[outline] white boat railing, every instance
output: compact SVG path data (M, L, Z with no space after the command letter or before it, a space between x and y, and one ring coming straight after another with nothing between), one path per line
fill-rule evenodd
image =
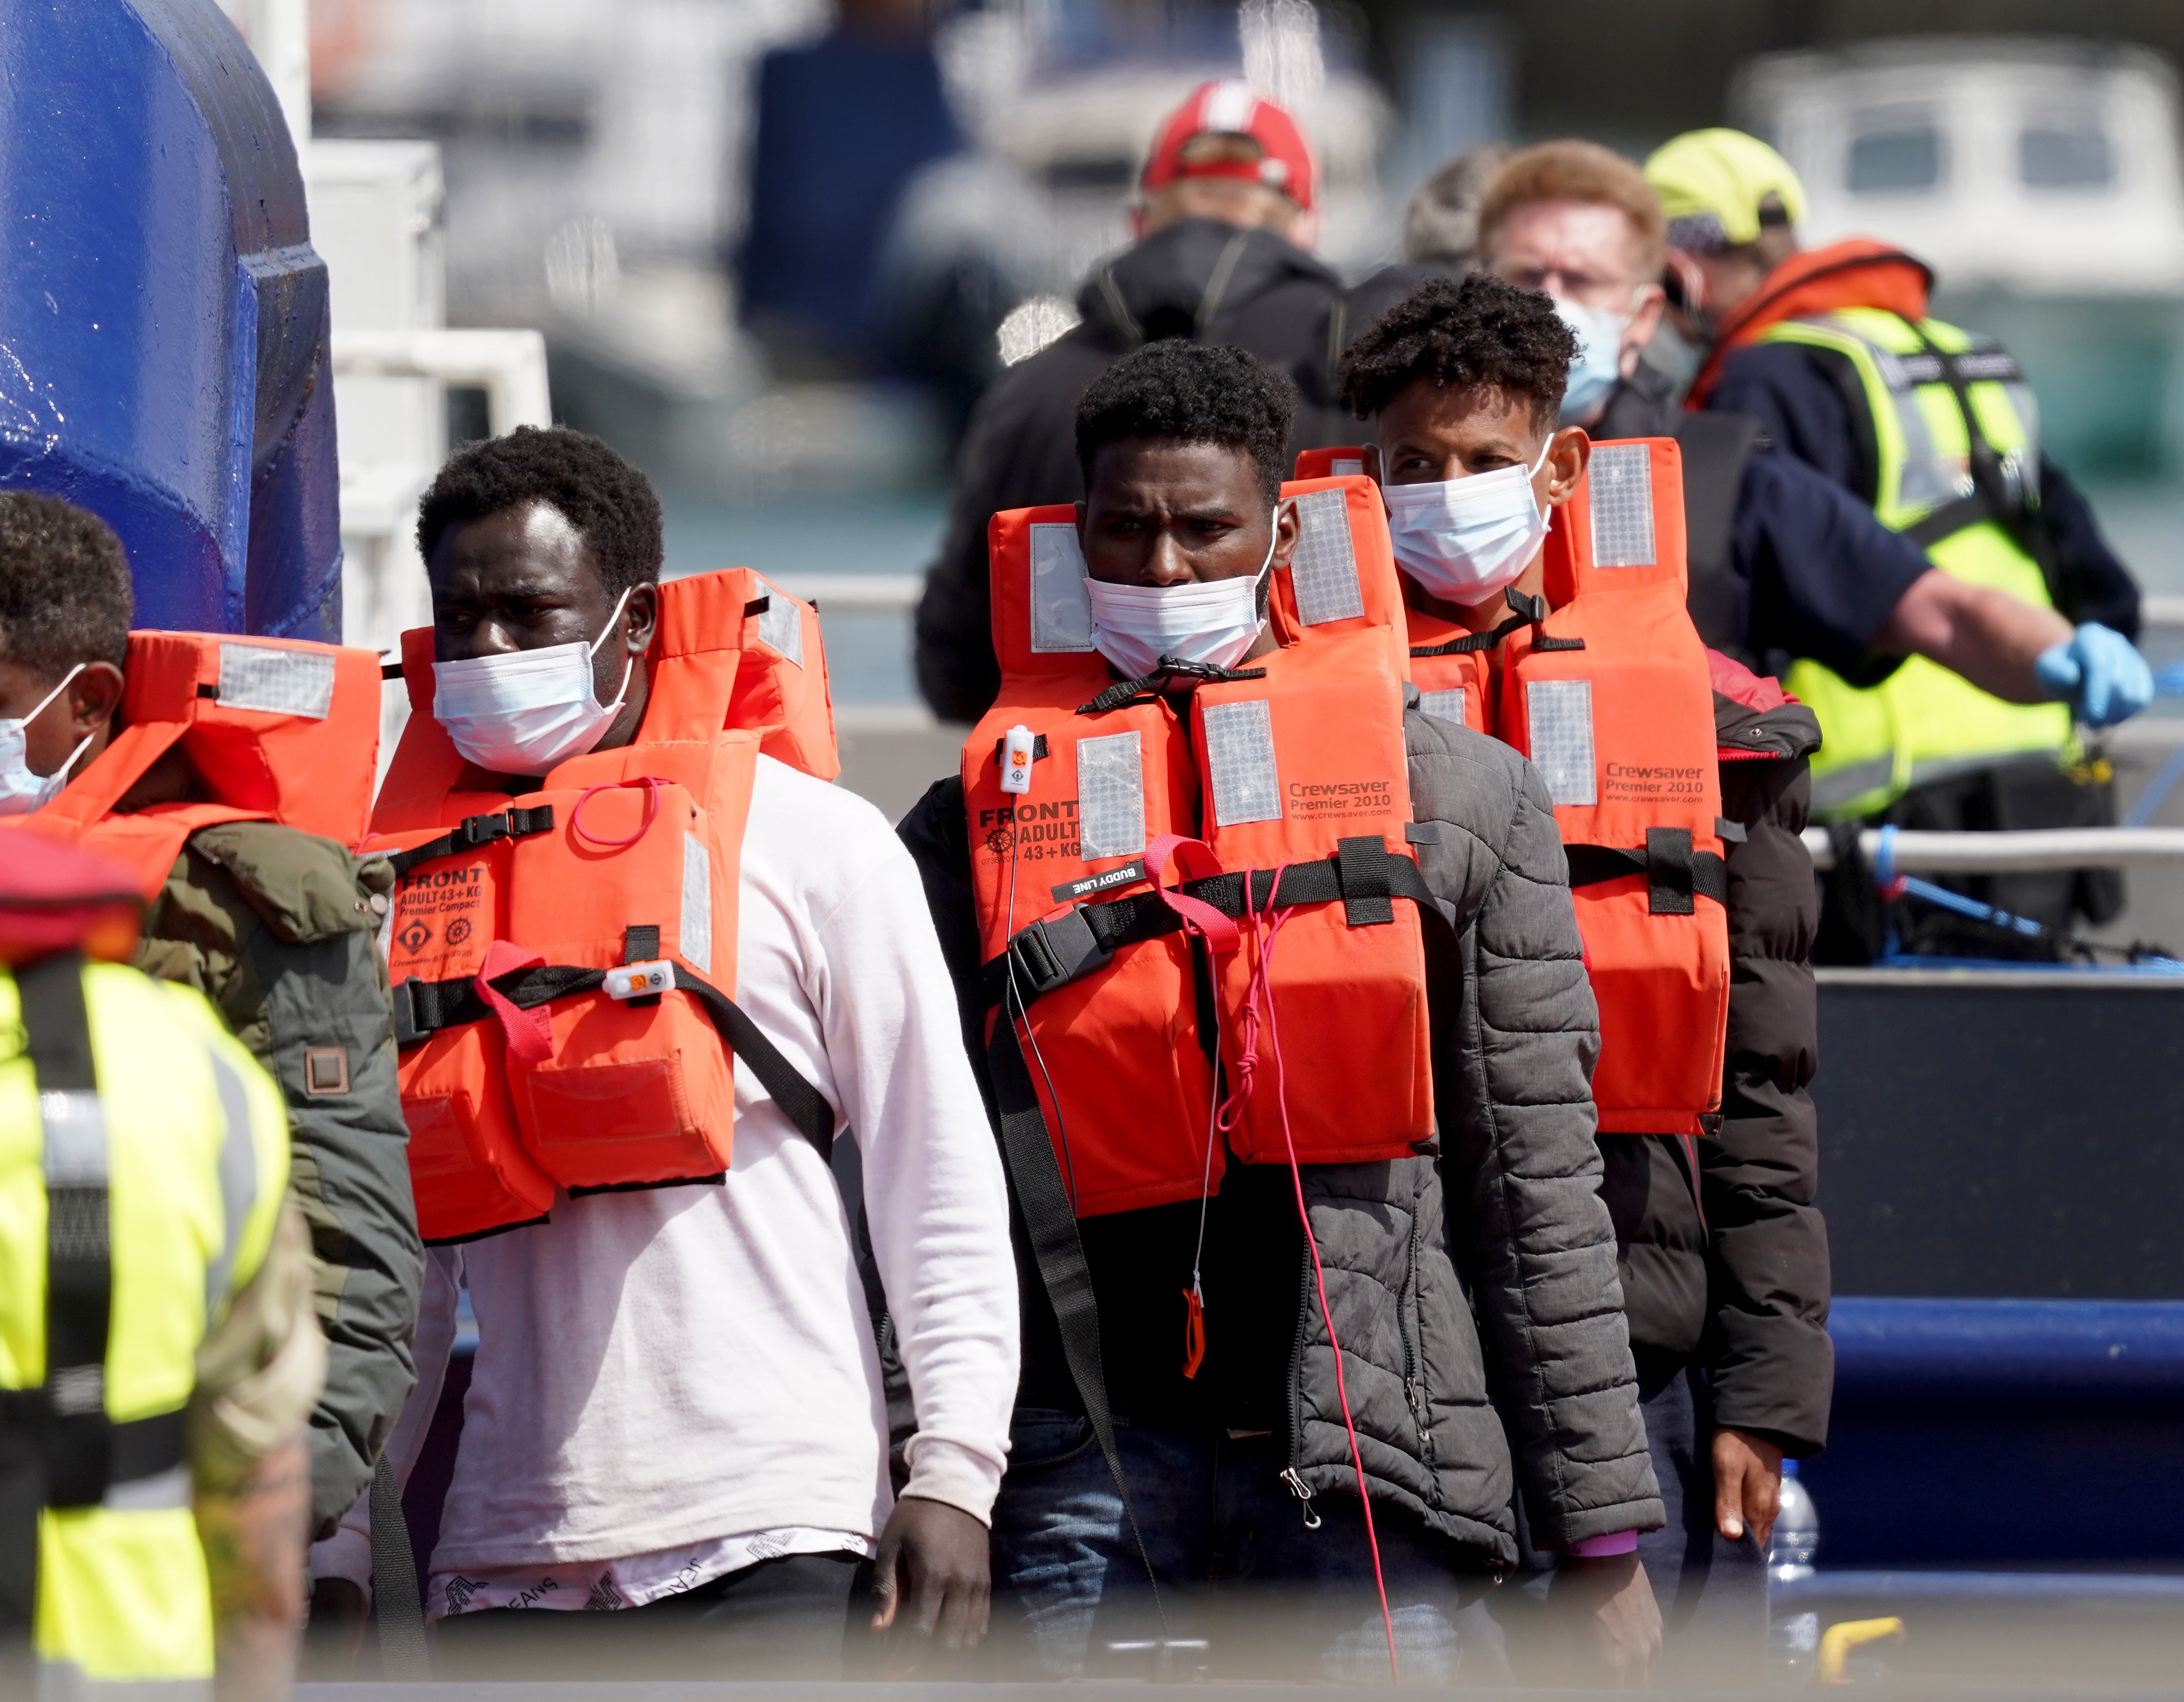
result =
M2099 868L2132 868L2184 858L2184 829L2120 827L1987 832L1893 830L1892 864L1897 873L1981 873ZM1803 837L1818 869L1832 868L1834 861L1828 830L1819 827L1807 829ZM1868 829L1860 833L1860 848L1869 865L1880 858L1885 829Z

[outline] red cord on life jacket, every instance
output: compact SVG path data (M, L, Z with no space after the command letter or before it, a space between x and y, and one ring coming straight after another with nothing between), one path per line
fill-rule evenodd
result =
M1248 881L1244 901L1257 952L1246 998L1245 1060L1240 1069L1239 1089L1223 1112L1240 1111L1242 1097L1250 1092L1249 1061L1256 1057L1256 1033L1262 1013L1274 1065L1274 1087L1284 1136L1299 1219L1312 1260L1318 1301L1334 1359L1339 1403L1356 1472L1390 1664L1391 1684L1400 1685L1399 1662L1372 1509L1342 1366L1341 1350L1329 1304L1322 1263L1311 1225L1286 1106L1285 1076L1269 970L1273 948L1288 915L1275 909L1281 879L1289 864L1277 867L1263 911L1251 907Z

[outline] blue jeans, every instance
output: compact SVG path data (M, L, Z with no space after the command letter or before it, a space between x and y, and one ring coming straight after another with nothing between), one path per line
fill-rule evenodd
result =
M1389 1655L1363 1520L1354 1489L1300 1500L1282 1482L1284 1453L1279 1437L1118 1425L1116 1437L1133 1505L1158 1585L1157 1605L1107 1466L1084 1419L1067 1414L1020 1410L992 1530L998 1658L1039 1677L1263 1677L1295 1681L1386 1682ZM1373 1510L1403 1681L1446 1685L1457 1678L1457 1618L1463 1603L1486 1587L1485 1576L1460 1571L1461 1550L1384 1503Z

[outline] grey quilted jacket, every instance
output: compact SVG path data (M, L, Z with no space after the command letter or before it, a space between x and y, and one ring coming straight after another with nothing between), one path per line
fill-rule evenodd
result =
M1663 1517L1637 1402L1609 1214L1596 1193L1601 1173L1589 1080L1598 1049L1596 1011L1585 974L1552 806L1537 772L1506 745L1412 711L1405 720L1414 818L1429 826L1418 860L1454 938L1429 932L1440 1158L1312 1169L1306 1181L1365 1467L1383 1498L1415 1511L1430 1526L1505 1561L1514 1559L1511 1469L1540 1547L1662 1524ZM1317 1493L1354 1482L1323 1324L1315 1304L1301 1309L1302 1350L1293 1381L1301 1476Z
M1303 1175L1364 1467L1376 1497L1500 1565L1517 1558L1513 1498L1521 1491L1535 1544L1544 1548L1664 1522L1638 1404L1589 1090L1598 1034L1552 808L1538 773L1507 745L1416 712L1414 692L1405 728L1421 867L1448 927L1427 929L1440 1157L1306 1168ZM1287 1417L1292 1467L1314 1495L1355 1493L1329 1339L1306 1262L1299 1272ZM919 864L942 943L962 986L978 979L961 784L936 784L899 829ZM1057 1357L1034 1268L1025 1265L1026 1372ZM983 1013L966 1007L967 1031L978 1033Z

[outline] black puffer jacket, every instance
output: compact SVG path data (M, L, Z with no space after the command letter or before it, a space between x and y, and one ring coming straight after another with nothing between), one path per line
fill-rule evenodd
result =
M1535 1542L1544 1547L1662 1523L1613 1264L1589 1084L1598 1033L1552 807L1538 774L1508 746L1415 711L1405 717L1407 754L1420 866L1447 927L1429 929L1439 1158L1305 1168L1307 1208L1323 1265L1363 1461L1376 1496L1496 1563L1515 1559L1512 1482L1522 1492ZM1327 1336L1283 1173L1233 1165L1223 1202L1251 1219L1231 1220L1227 1254L1208 1242L1207 1287L1260 1256L1247 1281L1268 1320L1223 1318L1220 1330L1249 1341L1258 1364L1237 1368L1238 1386L1272 1380L1293 1466L1314 1493L1340 1493L1355 1483ZM1100 1314L1101 1351L1116 1409L1141 1422L1175 1422L1190 1397L1177 1383L1178 1286L1188 1278L1190 1242L1169 1233L1161 1208L1089 1219L1083 1227ZM902 824L960 987L975 986L978 950L961 783L937 784ZM1023 1405L1073 1406L1053 1320L1034 1270L1025 1268Z
M1817 1206L1818 1134L1815 1109L1807 1090L1817 1063L1817 999L1809 957L1819 912L1809 857L1801 840L1811 803L1808 759L1820 740L1814 714L1726 658L1713 658L1723 814L1744 836L1725 845L1732 975L1720 1137L1697 1142L1700 1194L1695 1199L1685 1144L1672 1137L1603 1136L1604 1197L1616 1225L1622 1281L1634 1348L1706 1364L1713 1388L1716 1423L1768 1437L1794 1458L1814 1454L1825 1445L1832 1388L1833 1351L1826 1332L1830 1276L1825 1226Z
M1144 343L1178 336L1243 348L1290 377L1301 399L1293 449L1354 438L1355 424L1329 435L1329 312L1342 293L1338 276L1306 253L1268 230L1245 230L1210 220L1187 220L1165 227L1095 268L1077 298L1082 322L1049 347L1002 375L980 399L959 453L955 495L939 556L929 569L916 621L916 662L920 690L934 712L947 720L972 723L992 704L1000 680L990 639L987 529L991 515L1010 508L1078 500L1083 494L1074 446L1074 411L1087 385L1109 366Z

